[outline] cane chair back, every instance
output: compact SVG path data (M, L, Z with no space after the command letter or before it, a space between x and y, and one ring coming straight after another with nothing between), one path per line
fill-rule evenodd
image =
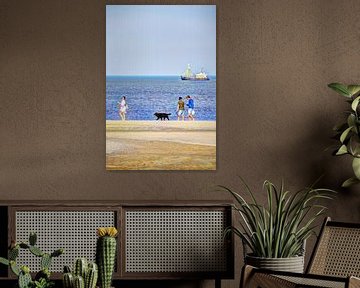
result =
M322 231L307 270L307 273L321 275L346 277L351 276L360 277L360 224L334 222L330 221L330 218L327 218L323 226Z
M351 223L333 222L330 218L326 218L323 225L305 274L258 269L248 265L244 266L241 280L240 287L245 288L271 288L275 287L290 288L304 287L349 288L360 288L360 224Z

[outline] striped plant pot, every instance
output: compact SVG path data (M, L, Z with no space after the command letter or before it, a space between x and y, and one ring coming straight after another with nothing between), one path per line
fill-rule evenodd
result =
M259 268L272 270L277 271L282 271L302 273L304 272L304 256L298 256L286 258L269 258L255 257L250 255L246 255L245 259L245 263L252 266Z

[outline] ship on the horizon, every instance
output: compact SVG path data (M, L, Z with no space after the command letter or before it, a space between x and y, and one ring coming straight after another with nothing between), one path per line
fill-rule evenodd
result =
M200 80L210 80L210 79L207 75L203 70L203 69L198 73L194 74L192 73L190 64L188 64L187 68L184 73L181 77L182 80L191 80L195 81Z

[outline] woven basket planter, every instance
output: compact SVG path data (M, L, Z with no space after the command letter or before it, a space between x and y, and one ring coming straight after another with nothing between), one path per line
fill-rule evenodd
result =
M272 270L277 271L282 271L302 273L304 272L304 256L298 256L286 258L269 258L255 257L250 255L246 255L245 259L245 263L252 266L259 268Z

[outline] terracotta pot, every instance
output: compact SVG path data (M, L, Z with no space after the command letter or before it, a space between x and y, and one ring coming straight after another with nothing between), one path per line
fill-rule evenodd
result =
M304 256L298 256L286 258L269 258L257 257L249 255L246 255L245 259L245 263L252 266L260 268L272 270L277 271L282 271L302 273L304 272Z

